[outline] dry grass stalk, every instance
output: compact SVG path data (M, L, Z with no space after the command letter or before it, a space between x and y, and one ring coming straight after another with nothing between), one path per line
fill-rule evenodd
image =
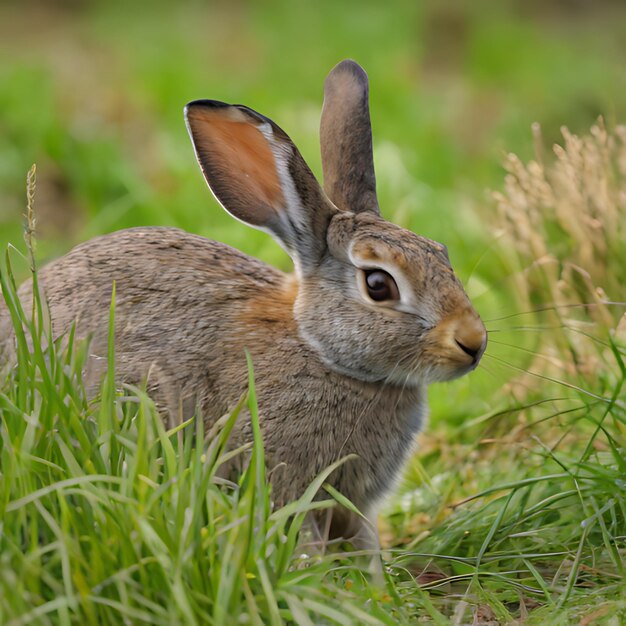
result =
M27 174L27 186L26 191L27 201L26 212L24 216L25 220L24 231L24 236L28 251L31 271L34 273L36 268L35 257L35 233L36 221L34 209L35 194L36 188L36 164L33 164Z
M563 329L562 333L546 332L539 350L544 357L531 365L533 371L589 376L597 376L607 355L599 344L584 335L608 329L615 331L624 308L607 304L612 301L623 301L626 281L626 126L619 126L609 133L601 118L586 136L579 137L562 127L563 145L554 145L554 158L546 164L541 151L541 137L538 125L533 126L537 158L525 164L514 154L507 155L504 165L507 173L503 192L492 193L498 209L498 230L504 233L507 247L514 251L523 269L516 277L521 308L555 307L543 320Z

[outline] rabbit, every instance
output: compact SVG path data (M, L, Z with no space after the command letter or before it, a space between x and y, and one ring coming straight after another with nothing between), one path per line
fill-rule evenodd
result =
M293 259L294 272L287 274L228 246L175 228L145 227L127 229L90 240L40 270L39 281L48 304L54 337L63 336L75 321L77 337L91 337L86 382L95 391L106 368L108 320L113 281L116 286L115 350L118 382L146 383L166 420L172 423L198 413L209 426L230 409L247 390L246 349L254 365L262 435L276 505L300 496L316 475L336 460L354 454L329 477L329 482L363 513L363 517L336 505L324 537L352 539L354 547L378 548L375 518L381 498L391 489L410 453L427 413L427 385L453 379L476 369L487 344L487 331L451 267L446 247L391 223L381 217L376 194L367 74L354 60L344 60L332 70L325 81L321 127L323 189L286 133L268 118L247 107L210 100L196 100L185 106L185 120L200 168L215 198L234 218L272 235ZM240 416L232 435L233 446L252 440L250 417ZM0 330L5 339L5 360L15 350L6 309L0 312ZM33 295L30 281L20 288L20 297L26 304Z

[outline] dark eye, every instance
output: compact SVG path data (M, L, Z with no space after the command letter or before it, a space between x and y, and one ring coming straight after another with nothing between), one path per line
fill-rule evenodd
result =
M377 302L392 300L399 300L399 290L392 276L383 270L377 269L365 270L363 272L365 282L365 286L368 294L371 299Z

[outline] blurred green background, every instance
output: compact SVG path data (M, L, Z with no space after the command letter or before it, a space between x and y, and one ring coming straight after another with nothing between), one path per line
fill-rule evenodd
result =
M535 149L531 124L540 123L546 147L559 139L562 124L582 134L602 113L610 126L626 118L626 3L615 0L577 1L502 0L409 2L269 0L262 2L192 2L2 1L0 9L0 248L11 242L21 250L26 171L37 162L36 212L39 260L43 261L94 235L134 225L173 225L225 242L287 269L290 261L269 237L232 220L213 200L197 167L181 114L186 102L201 97L248 105L275 120L290 135L318 176L321 172L318 139L323 80L331 68L346 56L356 59L369 72L379 198L385 217L448 245L453 264L485 320L515 312L518 305L494 227L495 209L485 190L503 186L502 158L509 150L530 159ZM454 421L489 408L490 394L512 376L510 369L501 374L488 367L457 383L455 392L434 388L434 412ZM16 273L26 275L26 263Z
M490 331L489 348L477 371L455 382L431 387L431 421L396 493L385 506L381 529L384 546L398 547L393 602L411 611L428 600L420 585L433 583L433 600L461 624L465 602L481 602L470 623L505 623L538 609L534 624L592 622L599 613L611 621L624 606L623 394L626 382L622 351L614 345L617 321L623 314L623 230L599 223L610 240L592 278L581 292L576 251L590 232L581 227L578 239L552 214L535 219L540 253L519 254L510 222L508 233L489 191L504 188L504 156L515 152L525 163L539 151L547 157L563 126L583 136L601 114L610 130L626 120L626 0L355 1L321 0L206 1L0 0L0 250L14 244L13 269L19 279L28 274L28 261L20 261L27 171L36 162L37 256L40 264L92 236L135 225L170 225L219 240L289 270L290 260L268 236L231 219L214 201L197 166L183 120L183 106L192 99L207 98L245 104L271 118L291 136L316 174L321 176L318 131L324 77L336 63L350 56L369 72L375 160L381 207L386 218L448 245L452 263ZM582 156L568 179L582 200L558 217L564 221L577 210L580 224L604 201L617 211L623 208L623 169L607 158L602 170L610 192L595 195ZM511 221L528 215L536 178L525 188L509 185L517 211ZM34 577L32 554L25 560L18 545L19 568L6 567L10 589L18 588L12 575ZM597 322L601 286L613 301L608 328ZM164 599L162 578L148 577L145 597ZM205 585L204 571L189 587L192 595ZM355 605L376 609L377 603L362 596ZM480 501L463 506L464 499L478 492ZM495 619L477 618L486 605ZM92 575L90 556L79 563ZM103 543L104 562L110 560L109 544ZM167 525L175 537L187 531ZM451 586L437 587L445 574ZM80 531L78 543L89 545Z
M33 162L38 163L38 209L42 255L57 253L90 235L136 224L171 224L224 240L272 259L275 246L224 216L204 188L182 120L182 108L188 100L205 97L244 103L271 117L290 134L315 172L319 173L318 125L324 76L339 60L350 56L362 64L370 75L376 160L382 205L386 215L446 242L462 264L480 255L475 234L483 244L490 239L489 226L466 215L463 201L484 202L483 189L500 186L503 151L515 151L523 158L532 155L531 123L539 122L548 143L558 139L561 124L582 132L602 113L611 122L626 119L626 4L618 1L516 1L348 2L285 0L258 2L186 2L2 1L0 8L0 243L19 240L25 173Z

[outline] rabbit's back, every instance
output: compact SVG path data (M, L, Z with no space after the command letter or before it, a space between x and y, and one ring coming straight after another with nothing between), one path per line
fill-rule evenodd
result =
M54 338L65 335L75 321L78 338L90 338L90 354L85 375L88 388L96 390L106 368L108 327L113 283L116 287L115 304L116 369L118 381L139 384L146 380L149 388L166 413L189 415L199 405L211 405L216 413L227 410L237 392L245 390L245 362L240 329L232 327L235 321L250 314L250 303L271 293L281 293L288 278L285 274L226 245L176 229L151 227L129 229L100 237L78 246L64 257L42 268L39 273L39 283L49 307ZM218 379L224 374L225 362L234 360L241 364L241 382L230 380L235 390L226 397L218 391L223 388ZM20 300L28 306L32 297L32 284L30 280L19 289ZM4 352L7 356L14 339L8 331ZM11 324L5 311L0 321L7 330ZM240 351L235 359L229 350Z

